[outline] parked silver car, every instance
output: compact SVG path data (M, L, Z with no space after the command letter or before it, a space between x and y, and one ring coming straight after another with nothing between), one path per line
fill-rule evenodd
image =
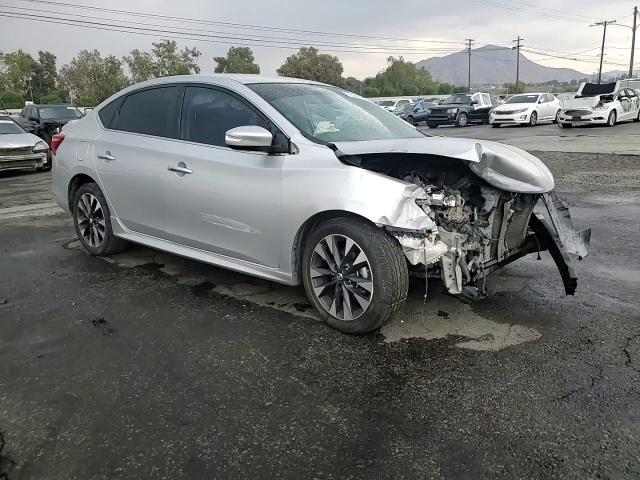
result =
M21 126L8 116L0 115L0 171L7 170L32 169L43 170L50 168L49 154L49 146L40 138L26 131Z
M554 179L541 160L513 147L490 142L429 136L351 92L309 81L277 77L238 75L164 77L132 86L108 99L82 119L66 126L54 140L53 190L59 204L73 215L79 239L94 256L119 252L131 241L285 284L303 284L310 300L326 323L348 333L375 331L397 313L407 296L409 274L441 278L445 289L453 295L476 296L488 274L525 255L549 249L561 273L567 294L573 294L577 283L572 257L586 256L590 231L574 232L567 207L553 193Z

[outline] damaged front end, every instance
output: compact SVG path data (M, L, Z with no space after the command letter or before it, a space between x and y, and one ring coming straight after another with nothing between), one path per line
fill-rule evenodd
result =
M445 156L409 152L345 154L338 149L337 155L346 163L405 181L416 186L405 199L406 205L419 206L431 222L425 221L425 216L412 228L405 222L401 229L393 227L394 223L380 222L400 242L414 275L440 278L448 293L472 300L485 292L486 279L489 274L526 255L549 250L561 274L567 295L574 295L578 278L572 261L588 254L590 230L576 231L573 227L567 206L553 192L553 178L542 162L526 153L506 146L476 143L476 160L450 158ZM518 154L516 161L509 161L509 152Z

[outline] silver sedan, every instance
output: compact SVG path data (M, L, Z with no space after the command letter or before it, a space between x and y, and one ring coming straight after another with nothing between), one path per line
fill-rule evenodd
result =
M9 170L34 169L41 170L49 169L51 165L49 159L49 146L40 138L24 130L21 126L8 116L0 115L0 171Z
M573 259L587 255L590 230L575 232L566 206L555 196L553 176L541 161L521 150L497 143L427 136L392 114L350 92L310 81L278 77L239 75L165 77L129 87L103 102L84 118L66 126L53 140L54 165L53 190L60 205L73 215L78 235L85 248L94 255L114 254L134 242L288 285L302 284L323 321L344 332L361 333L375 330L397 314L406 298L409 274L441 281L444 290L467 299L481 296L486 275L525 255L548 249L560 270L567 294L573 294L577 285Z

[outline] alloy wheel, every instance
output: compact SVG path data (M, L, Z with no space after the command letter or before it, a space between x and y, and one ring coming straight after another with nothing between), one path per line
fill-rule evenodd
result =
M105 238L106 228L103 208L97 198L90 193L84 193L79 198L77 206L77 220L80 233L87 244L93 248L97 248L101 245Z
M364 314L370 306L373 295L373 276L370 263L366 255L360 246L346 235L332 234L322 239L315 247L309 264L311 284L316 299L328 313L339 320L350 321L355 320Z
M467 115L463 113L459 115L458 124L460 127L464 127L467 125L468 121Z
M534 112L532 112L530 119L530 126L536 126L537 122L537 114L534 110Z

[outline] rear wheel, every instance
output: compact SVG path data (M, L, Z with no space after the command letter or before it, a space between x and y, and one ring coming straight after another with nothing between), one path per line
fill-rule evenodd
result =
M637 117L634 120L634 122L640 122L640 111L639 109Z
M617 114L616 110L613 110L609 115L607 122L607 126L609 127L613 127L616 125L617 121Z
M459 127L466 127L468 124L468 115L463 112L458 115L458 117L456 121L456 126Z
M329 220L319 225L307 238L303 253L303 281L308 298L317 310L322 320L330 326L345 333L360 334L375 331L396 315L406 300L408 289L408 271L405 257L399 243L385 231L363 220L346 217Z
M558 110L554 119L553 123L560 124L560 120L561 110Z
M102 256L118 253L126 247L126 241L114 236L110 218L110 214L106 200L98 185L94 183L86 183L75 192L72 203L74 223L78 237L84 248L93 255Z

